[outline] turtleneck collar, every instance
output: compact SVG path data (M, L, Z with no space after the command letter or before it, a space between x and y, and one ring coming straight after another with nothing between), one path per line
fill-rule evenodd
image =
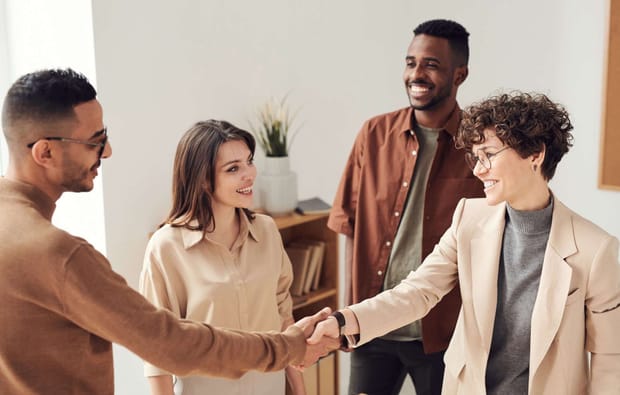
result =
M506 214L507 221L512 225L517 232L525 234L536 234L549 232L551 224L554 202L553 197L551 194L547 207L539 210L517 210L513 208L508 204L506 205L507 209Z

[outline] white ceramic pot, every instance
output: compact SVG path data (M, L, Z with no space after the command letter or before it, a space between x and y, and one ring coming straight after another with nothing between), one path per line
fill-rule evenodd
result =
M297 176L295 172L291 171L288 157L265 157L263 169L259 169L258 180L259 197L261 204L265 211L272 215L282 215L287 214L293 211L297 205Z

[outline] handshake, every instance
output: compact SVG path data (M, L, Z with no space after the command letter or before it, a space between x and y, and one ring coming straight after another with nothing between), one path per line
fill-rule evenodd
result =
M315 363L320 358L327 355L331 351L341 348L340 333L340 328L338 322L334 317L330 315L332 311L329 307L325 307L314 315L305 317L293 324L302 330L306 338L307 345L305 355L303 361L300 365L293 366L300 370Z

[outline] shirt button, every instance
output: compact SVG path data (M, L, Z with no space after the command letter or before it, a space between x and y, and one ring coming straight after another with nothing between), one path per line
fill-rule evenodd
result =
M381 276L383 272L380 270L376 273L380 276Z
M392 246L391 245L391 241L386 241L385 245L388 247Z
M406 182L403 182L402 186L405 187L409 186L408 185L408 182L404 181Z
M416 150L412 150L411 154L414 156L418 155L417 154L417 151Z
M395 213L394 211L394 216L398 217L400 214L397 210Z

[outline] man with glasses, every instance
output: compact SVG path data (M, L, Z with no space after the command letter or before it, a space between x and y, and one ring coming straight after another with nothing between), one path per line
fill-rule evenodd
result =
M110 157L112 151L103 121L102 107L96 98L96 91L83 75L69 70L45 70L21 76L9 89L2 109L2 127L9 147L10 159L6 176L0 180L0 313L0 394L113 394L112 342L117 342L146 360L175 374L206 374L227 377L239 377L249 370L271 371L283 369L289 364L308 365L338 345L336 339L318 346L306 346L305 338L310 335L316 321L327 316L328 310L301 320L281 334L248 333L218 329L202 324L176 318L169 312L157 309L127 285L123 278L113 272L108 261L88 243L53 226L50 221L57 201L64 192L90 191L102 160Z
M56 137L50 137L48 136L40 138L46 140L66 141L66 142L82 144L87 145L94 147L98 147L98 154L100 159L106 146L107 140L107 128L104 127L102 130L93 133L92 137L93 141L99 138L102 140L100 142L90 141L84 141L70 138L62 137L54 136ZM28 144L27 147L31 149L38 140Z
M92 190L93 186L93 179L97 174L97 170L100 165L104 150L109 146L107 143L107 127L93 133L87 140L83 140L72 138L55 136L51 137L47 136L41 138L31 143L26 146L31 149L38 143L42 141L58 141L62 142L80 144L88 146L92 152L97 152L96 162L88 169L82 169L76 173L75 169L72 171L67 169L65 173L66 180L64 181L66 189L72 192L84 192ZM88 177L88 172L93 173L93 177ZM76 115L81 113L76 108Z

